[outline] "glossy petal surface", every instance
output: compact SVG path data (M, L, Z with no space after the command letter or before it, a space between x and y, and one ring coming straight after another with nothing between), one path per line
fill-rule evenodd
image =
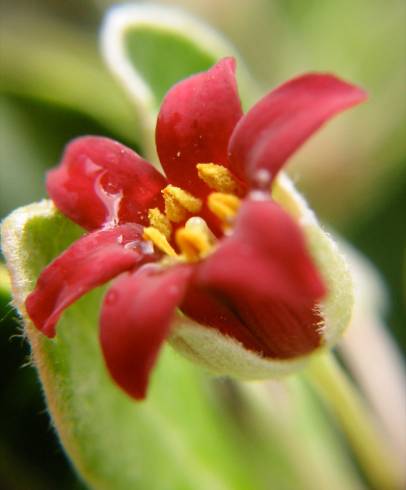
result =
M34 291L27 297L25 305L28 313L35 324L43 333L50 337L55 336L55 326L63 310L88 291L106 282L118 274L131 268L144 259L144 255L139 247L142 236L142 226L129 224L115 227L114 229L97 231L83 237L77 241L45 268L39 277Z
M208 187L197 176L196 163L215 163L228 166L227 149L229 139L235 126L242 115L242 111L235 78L235 61L231 58L225 58L208 71L191 77L177 84L169 91L164 100L158 118L156 132L157 149L163 167L170 182L200 197L204 197L208 191Z
M308 74L289 81L267 95L256 104L238 123L230 141L229 152L234 171L240 178L249 180L253 185L258 185L258 181L267 185L275 176L286 161L303 143L329 119L343 110L361 102L366 98L366 93L357 87L328 74ZM260 169L268 171L268 180L266 175L257 174Z
M135 274L127 274L116 280L106 295L102 308L100 337L103 351L108 368L115 382L131 396L138 399L145 398L150 373L155 363L159 350L169 331L172 317L175 309L182 299L193 270L190 265L181 265L163 269L159 266L147 265L138 270Z
M257 340L265 356L276 358L288 358L304 354L316 348L322 342L318 328L321 319L314 310L314 305L325 295L325 288L308 252L301 232L290 216L276 204L269 200L261 201L245 201L238 216L233 235L225 239L213 255L199 265L196 281L215 293ZM239 339L238 331L234 336Z
M48 193L61 212L81 226L89 230L98 229L106 224L120 224L128 222L147 224L147 209L153 207L163 207L160 189L166 185L166 179L147 162L134 152L123 145L107 138L89 136L76 139L67 146L61 164L56 169L49 171L47 179L47 187Z

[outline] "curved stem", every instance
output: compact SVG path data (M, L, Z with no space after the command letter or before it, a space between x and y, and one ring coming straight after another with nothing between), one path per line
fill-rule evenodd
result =
M311 362L304 376L310 381L327 404L331 411L337 419L346 435L370 483L378 490L396 490L401 488L400 477L391 457L389 450L386 446L386 442L379 432L372 415L358 391L332 354L324 354Z
M250 408L247 412L251 415L250 420L254 421L254 427L266 436L267 445L271 451L276 449L282 455L286 455L290 468L291 478L296 477L297 481L291 488L305 490L366 490L359 477L335 431L322 411L322 407L307 383L297 375L283 381L274 381L243 383L238 384L239 388L245 396ZM272 459L272 454L267 457Z

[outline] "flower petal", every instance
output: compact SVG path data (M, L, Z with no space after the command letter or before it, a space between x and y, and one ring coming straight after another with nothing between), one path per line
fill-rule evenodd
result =
M57 206L64 214L84 228L90 230L97 229L108 223L121 224L127 222L133 222L146 225L148 208L157 207L163 208L162 197L160 191L166 184L166 179L147 162L134 152L123 145L110 139L102 137L89 136L75 139L67 146L60 165L48 173L47 180L47 189L50 196Z
M170 328L171 320L177 305L181 302L193 270L190 265L181 265L163 269L158 266L148 265L140 269L134 274L126 274L115 281L105 297L101 313L101 322L100 339L107 366L114 380L131 396L137 399L145 398L150 372L154 365L161 345L167 336Z
M245 201L239 213L233 234L224 240L213 255L199 265L196 282L216 293L228 306L262 346L262 351L265 356L276 358L288 358L302 355L316 348L322 341L319 330L321 319L315 308L317 303L325 293L324 284L308 252L303 235L293 219L275 203L267 199L262 201ZM238 339L240 334L237 332L233 335Z
M141 244L142 236L142 226L133 224L118 226L113 229L97 231L83 237L70 246L67 250L54 260L40 275L34 291L27 298L25 304L27 311L37 328L50 337L55 336L55 326L63 310L88 291L106 282L116 275L133 267L144 260L144 255Z
M242 109L238 95L235 77L235 59L226 57L209 70L191 77L177 84L169 91L164 100L158 118L156 132L157 149L163 167L170 182L200 197L204 198L208 192L208 188L204 182L198 178L196 164L201 163L215 163L228 166L227 148L229 139L235 126L242 115Z
M227 299L222 297L217 291L211 291L206 288L199 287L197 284L191 284L181 305L181 309L187 316L200 324L217 330L223 335L227 337L233 337L249 349L255 351L261 351L262 347L261 343L250 331L228 304Z
M229 153L234 170L241 179L247 179L254 185L261 183L268 184L275 176L286 161L320 126L336 114L365 100L367 94L359 88L328 74L308 74L289 81L267 95L262 99L239 121L230 140ZM268 174L268 180L266 174L258 174L258 170L266 170Z

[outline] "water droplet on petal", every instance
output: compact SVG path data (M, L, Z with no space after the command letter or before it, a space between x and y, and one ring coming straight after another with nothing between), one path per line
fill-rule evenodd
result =
M262 190L254 190L249 193L249 198L254 201L265 201L269 199L270 199L270 197L269 193Z
M142 253L145 255L149 255L154 253L154 249L153 244L151 241L141 241L140 243L139 241L138 247L141 253Z
M119 213L121 201L123 196L123 192L120 186L119 182L115 181L114 179L108 171L104 171L97 178L94 185L95 191L98 196L104 205L106 210L106 216L104 226L106 228L117 225L119 222Z
M272 179L272 173L265 169L260 169L255 173L253 181L255 186L260 189L268 189L271 183Z
M130 250L137 249L138 247L139 242L137 241L130 241L125 244L124 247L126 250Z

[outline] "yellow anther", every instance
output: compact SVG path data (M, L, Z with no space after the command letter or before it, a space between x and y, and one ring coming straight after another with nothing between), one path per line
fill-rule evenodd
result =
M241 188L239 184L228 169L224 166L212 163L199 163L196 167L198 172L198 176L212 189L219 192L230 193L239 193Z
M224 222L229 223L235 216L239 208L241 202L239 198L233 194L229 194L216 192L209 195L208 198L208 206L211 211Z
M158 230L168 239L170 238L172 231L172 226L169 220L166 215L161 212L158 208L149 209L148 214L150 225Z
M198 212L202 206L202 201L191 194L178 187L167 185L162 191L165 202L165 212L168 218L173 222L178 223L186 219L189 214Z
M211 247L212 247L208 235L203 232L196 227L182 227L176 231L176 241L182 253L189 262L196 262L210 251Z
M152 227L145 227L143 235L144 239L149 240L157 247L166 254L172 257L176 257L177 255L176 251L172 247L163 233L157 229L151 226Z

